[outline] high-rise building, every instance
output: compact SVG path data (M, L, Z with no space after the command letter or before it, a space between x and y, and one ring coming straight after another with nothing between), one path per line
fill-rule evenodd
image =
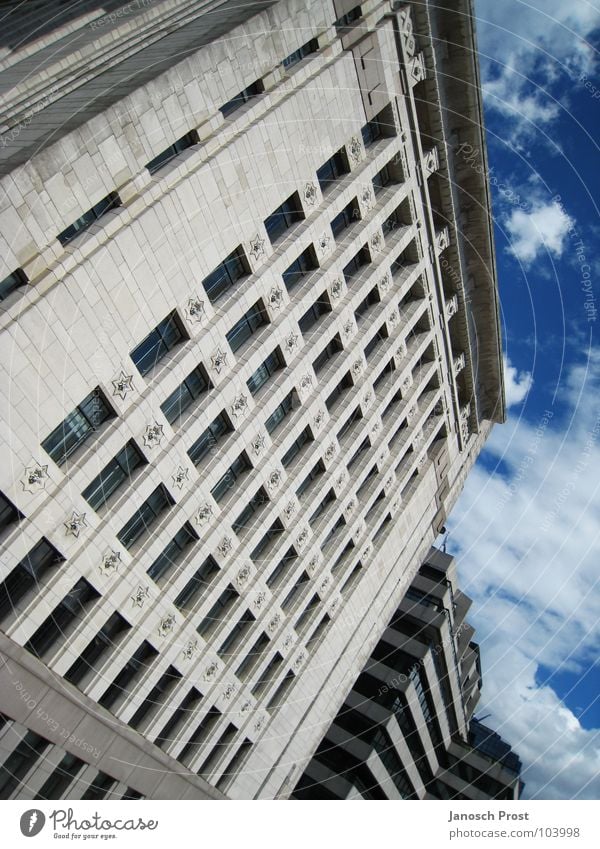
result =
M478 800L519 798L521 763L508 744L473 716L481 691L481 671L478 645L472 641L473 629L464 619L472 602L457 588L455 564L451 556L432 548L342 705L295 789L294 796L300 799L415 799Z
M92 783L100 795L287 797L406 592L453 504L493 424L505 416L497 294L477 59L470 0L408 3L336 0L194 3L184 0L136 0L126 3L84 3L55 17L38 2L27 6L36 29L23 41L27 18L7 27L0 76L5 95L0 153L2 415L0 624L2 740L5 755L21 764L5 795L40 793L49 776L71 798ZM163 762L165 779L152 783L144 763ZM28 732L40 757L24 757Z

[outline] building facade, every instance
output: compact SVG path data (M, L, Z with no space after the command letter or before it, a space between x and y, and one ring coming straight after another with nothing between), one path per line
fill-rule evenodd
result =
M481 691L481 671L478 645L472 641L473 628L464 620L471 602L457 587L455 565L451 556L432 548L355 683L294 790L294 799L432 799L459 800L518 799L522 789L520 760L500 737L473 716Z
M7 688L2 688L5 752L12 752L26 729L42 737L59 759L70 755L108 776L106 798L130 791L154 797L181 792L167 782L148 788L114 753L125 738L141 760L157 757L191 797L287 798L417 572L504 404L497 293L477 62L470 0L434 4L333 0L286 0L248 4L139 1L102 8L89 2L81 19L42 20L39 36L5 46L0 68L6 92L0 151L2 256L0 318L3 461L0 466L3 561L0 576L0 622ZM97 759L35 715L43 696L55 707L42 709L62 727L77 732L78 705L89 719L84 738L102 753ZM28 701L16 689L11 663L29 669ZM43 786L35 776L43 755L10 794Z

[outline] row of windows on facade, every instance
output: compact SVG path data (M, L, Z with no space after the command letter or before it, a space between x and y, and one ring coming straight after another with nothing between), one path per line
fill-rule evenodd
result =
M210 300L213 304L237 281L249 273L249 264L242 249L238 247L202 282ZM276 243L292 225L305 217L298 193L294 193L265 219L265 227L272 243ZM111 192L58 235L57 239L64 245L107 213L122 205L118 192ZM343 147L318 169L317 176L322 192L326 193L334 183L350 171L347 155ZM198 142L197 134L193 132L187 134L145 166L154 173L183 151ZM362 135L367 146L385 135L390 135L393 128L389 118L385 121L386 109L363 128ZM391 183L402 182L403 176L400 162L394 160L382 168L374 178L373 183L376 194ZM4 300L16 290L26 285L30 281L22 268L18 268L0 282L0 301ZM332 223L336 237L351 221L346 220L350 212L350 219L359 217L357 204L354 200L352 210L345 209Z

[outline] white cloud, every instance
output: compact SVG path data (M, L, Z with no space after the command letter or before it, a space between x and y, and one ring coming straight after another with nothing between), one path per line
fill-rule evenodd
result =
M512 139L517 145L537 128L544 130L558 117L561 107L553 95L553 85L560 80L561 73L567 73L573 80L593 69L595 52L590 43L590 37L595 29L600 26L600 11L595 3L578 0L566 3L562 0L506 0L500 3L495 0L476 0L478 38L483 70L484 89L487 105L512 121Z
M503 358L504 368L504 375L506 402L507 409L521 403L527 395L532 386L533 382L531 373L523 371L519 372L517 368L511 365L506 356Z
M504 225L511 241L507 251L526 265L530 265L538 256L546 250L556 258L561 258L565 245L565 241L570 229L574 225L574 221L557 202L553 201L549 203L538 202L534 204L531 211L527 212L520 209L514 209L506 220Z
M541 415L532 423L522 418L492 431L487 458L498 462L501 472L489 473L489 464L475 466L449 524L451 546L458 554L462 586L475 602L470 616L482 648L484 684L481 710L493 714L489 723L512 744L525 763L526 796L542 798L597 798L600 794L600 731L584 729L575 713L563 704L550 685L536 685L538 666L584 674L600 650L598 571L600 556L600 481L595 471L600 465L600 380L597 351L593 351L591 367L571 367L560 391L560 400L567 408L568 416Z

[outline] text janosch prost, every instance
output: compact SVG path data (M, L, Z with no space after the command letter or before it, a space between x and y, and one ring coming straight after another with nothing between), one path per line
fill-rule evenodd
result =
M495 812L489 811L466 813L455 813L450 810L448 822L460 820L497 820L501 821L518 820L529 820L529 812L513 812L501 811Z

